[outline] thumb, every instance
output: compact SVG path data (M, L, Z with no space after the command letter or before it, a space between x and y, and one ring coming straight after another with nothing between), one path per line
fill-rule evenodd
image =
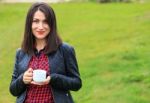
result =
M29 67L28 72L32 72L33 70L34 69L30 68Z
M46 84L48 84L49 83L51 78L50 77L49 75L43 83Z
M51 79L49 75L47 78L47 80L50 80Z
M48 76L45 80L44 82L49 82L50 80L50 76Z

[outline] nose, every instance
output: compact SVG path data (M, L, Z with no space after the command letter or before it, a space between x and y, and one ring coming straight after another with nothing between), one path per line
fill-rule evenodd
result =
M41 21L38 26L39 29L43 29L43 23Z

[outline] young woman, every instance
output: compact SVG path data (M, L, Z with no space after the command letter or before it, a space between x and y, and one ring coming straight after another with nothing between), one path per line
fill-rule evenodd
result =
M10 91L13 96L17 96L17 98L16 102L19 103L74 103L72 97L70 93L70 90L75 91L79 90L81 88L82 84L79 72L78 67L77 61L75 56L75 52L73 47L65 43L64 44L58 35L55 14L53 10L48 4L40 2L41 3L34 3L29 10L27 14L25 27L24 38L22 44L21 49L18 49L16 53L16 57L13 74L12 75L12 79L10 85ZM33 81L33 71L39 68L46 71L47 73L47 78L42 82L37 82Z

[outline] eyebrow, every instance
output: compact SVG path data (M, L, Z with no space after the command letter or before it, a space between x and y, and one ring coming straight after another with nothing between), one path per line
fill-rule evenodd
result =
M39 18L33 18L33 20L36 19L34 20L39 20ZM48 19L45 19L47 18L43 19L43 21Z
M32 18L35 19L39 19L37 18Z

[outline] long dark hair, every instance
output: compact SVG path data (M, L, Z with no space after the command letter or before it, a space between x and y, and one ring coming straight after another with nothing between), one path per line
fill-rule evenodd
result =
M47 21L50 28L51 29L50 32L46 38L46 46L44 50L45 54L48 54L57 50L60 44L61 46L62 42L62 41L58 34L57 30L57 26L55 14L53 10L48 4L41 2L37 2L33 4L30 8L27 14L26 19L25 27L24 36L21 47L23 51L31 55L35 54L34 53L35 39L35 37L33 35L31 27L32 27L33 18L34 14L37 10L39 10L45 14L46 20Z

